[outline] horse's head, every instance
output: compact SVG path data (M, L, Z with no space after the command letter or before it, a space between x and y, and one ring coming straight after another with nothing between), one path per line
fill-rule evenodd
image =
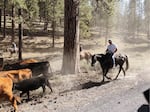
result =
M97 59L96 55L92 55L91 62L91 66L95 66L93 65L96 63Z
M92 54L91 62L91 66L95 66L94 65L98 59L99 60L101 57L102 59L102 54L94 54L93 56Z

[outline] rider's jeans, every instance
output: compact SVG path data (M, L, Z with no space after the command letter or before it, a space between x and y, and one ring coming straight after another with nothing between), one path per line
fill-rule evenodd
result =
M112 55L113 63L113 69L115 66L115 57L116 56Z

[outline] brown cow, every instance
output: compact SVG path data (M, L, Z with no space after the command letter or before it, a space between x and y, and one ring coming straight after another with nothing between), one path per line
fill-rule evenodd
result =
M13 95L12 89L13 85L13 83L10 77L0 77L0 102L2 102L4 100L9 100L12 104L13 108L14 106L14 111L17 112L18 108L17 106L17 102L21 103L20 102L20 98Z
M0 72L0 76L4 76L2 77L8 76L12 79L14 83L16 83L25 79L28 79L32 77L32 71L29 69L18 69L20 70L16 70L2 71Z
M90 52L83 50L82 45L80 45L80 60L86 59L85 60L87 61L87 65L89 63L92 56L92 54Z
M29 63L35 63L39 61L35 59L25 59L27 60L23 60L20 62L20 66L21 65Z
M89 63L92 56L92 54L90 52L86 51L81 51L80 54L80 60L86 59L84 60L88 61L86 62Z

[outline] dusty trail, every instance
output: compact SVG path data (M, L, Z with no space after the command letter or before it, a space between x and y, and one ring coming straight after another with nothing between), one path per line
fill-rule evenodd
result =
M131 112L131 110L136 112L137 108L144 103L146 103L141 93L147 88L149 87L149 79L150 81L149 74L150 70L148 68L150 61L147 57L150 56L149 46L149 42L141 42L137 41L136 43L131 41L122 39L117 36L111 39L120 47L118 52L127 54L129 58L130 66L129 70L127 72L127 76L123 78L123 74L121 73L118 80L104 83L100 83L102 76L97 74L101 71L96 71L88 65L83 61L80 63L82 68L85 73L79 73L81 74L63 76L59 73L61 68L62 58L62 49L60 49L63 45L56 45L56 48L60 48L58 50L51 52L43 52L41 59L50 56L49 60L50 60L51 65L54 75L50 79L50 81L54 90L54 93L50 94L50 92L47 88L45 96L41 98L39 95L42 91L42 88L32 92L32 100L26 103L25 100L19 107L19 112ZM105 40L101 38L93 38L95 39L84 40L80 41L84 44L84 48L92 53L104 53L106 47L102 44ZM12 108L8 106L7 102L1 105L0 112L9 112ZM30 56L34 57L38 57L40 53L36 53L32 55L31 56L30 52L22 54L26 59ZM111 71L108 75L113 77L116 75L117 69ZM97 65L97 70L99 70L99 65ZM125 111L128 106L129 110ZM62 40L58 40L58 42L62 42ZM64 92L61 95L60 92Z

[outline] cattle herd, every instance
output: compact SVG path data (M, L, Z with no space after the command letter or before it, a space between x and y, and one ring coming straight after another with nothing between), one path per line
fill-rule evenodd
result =
M51 87L50 83L48 79L49 71L49 67L50 65L48 61L44 61L40 62L38 60L32 59L26 59L28 60L23 60L23 61L11 64L6 64L2 66L0 73L0 102L4 101L5 100L9 100L14 108L14 111L17 112L18 108L17 107L17 102L21 102L20 98L24 94L26 93L28 97L27 100L31 99L30 98L30 96L29 92L33 90L35 90L41 87L42 87L44 93L46 88L44 87L47 86L51 91L51 92L53 91ZM18 90L21 91L20 96L20 97L15 95L13 93L14 90Z

